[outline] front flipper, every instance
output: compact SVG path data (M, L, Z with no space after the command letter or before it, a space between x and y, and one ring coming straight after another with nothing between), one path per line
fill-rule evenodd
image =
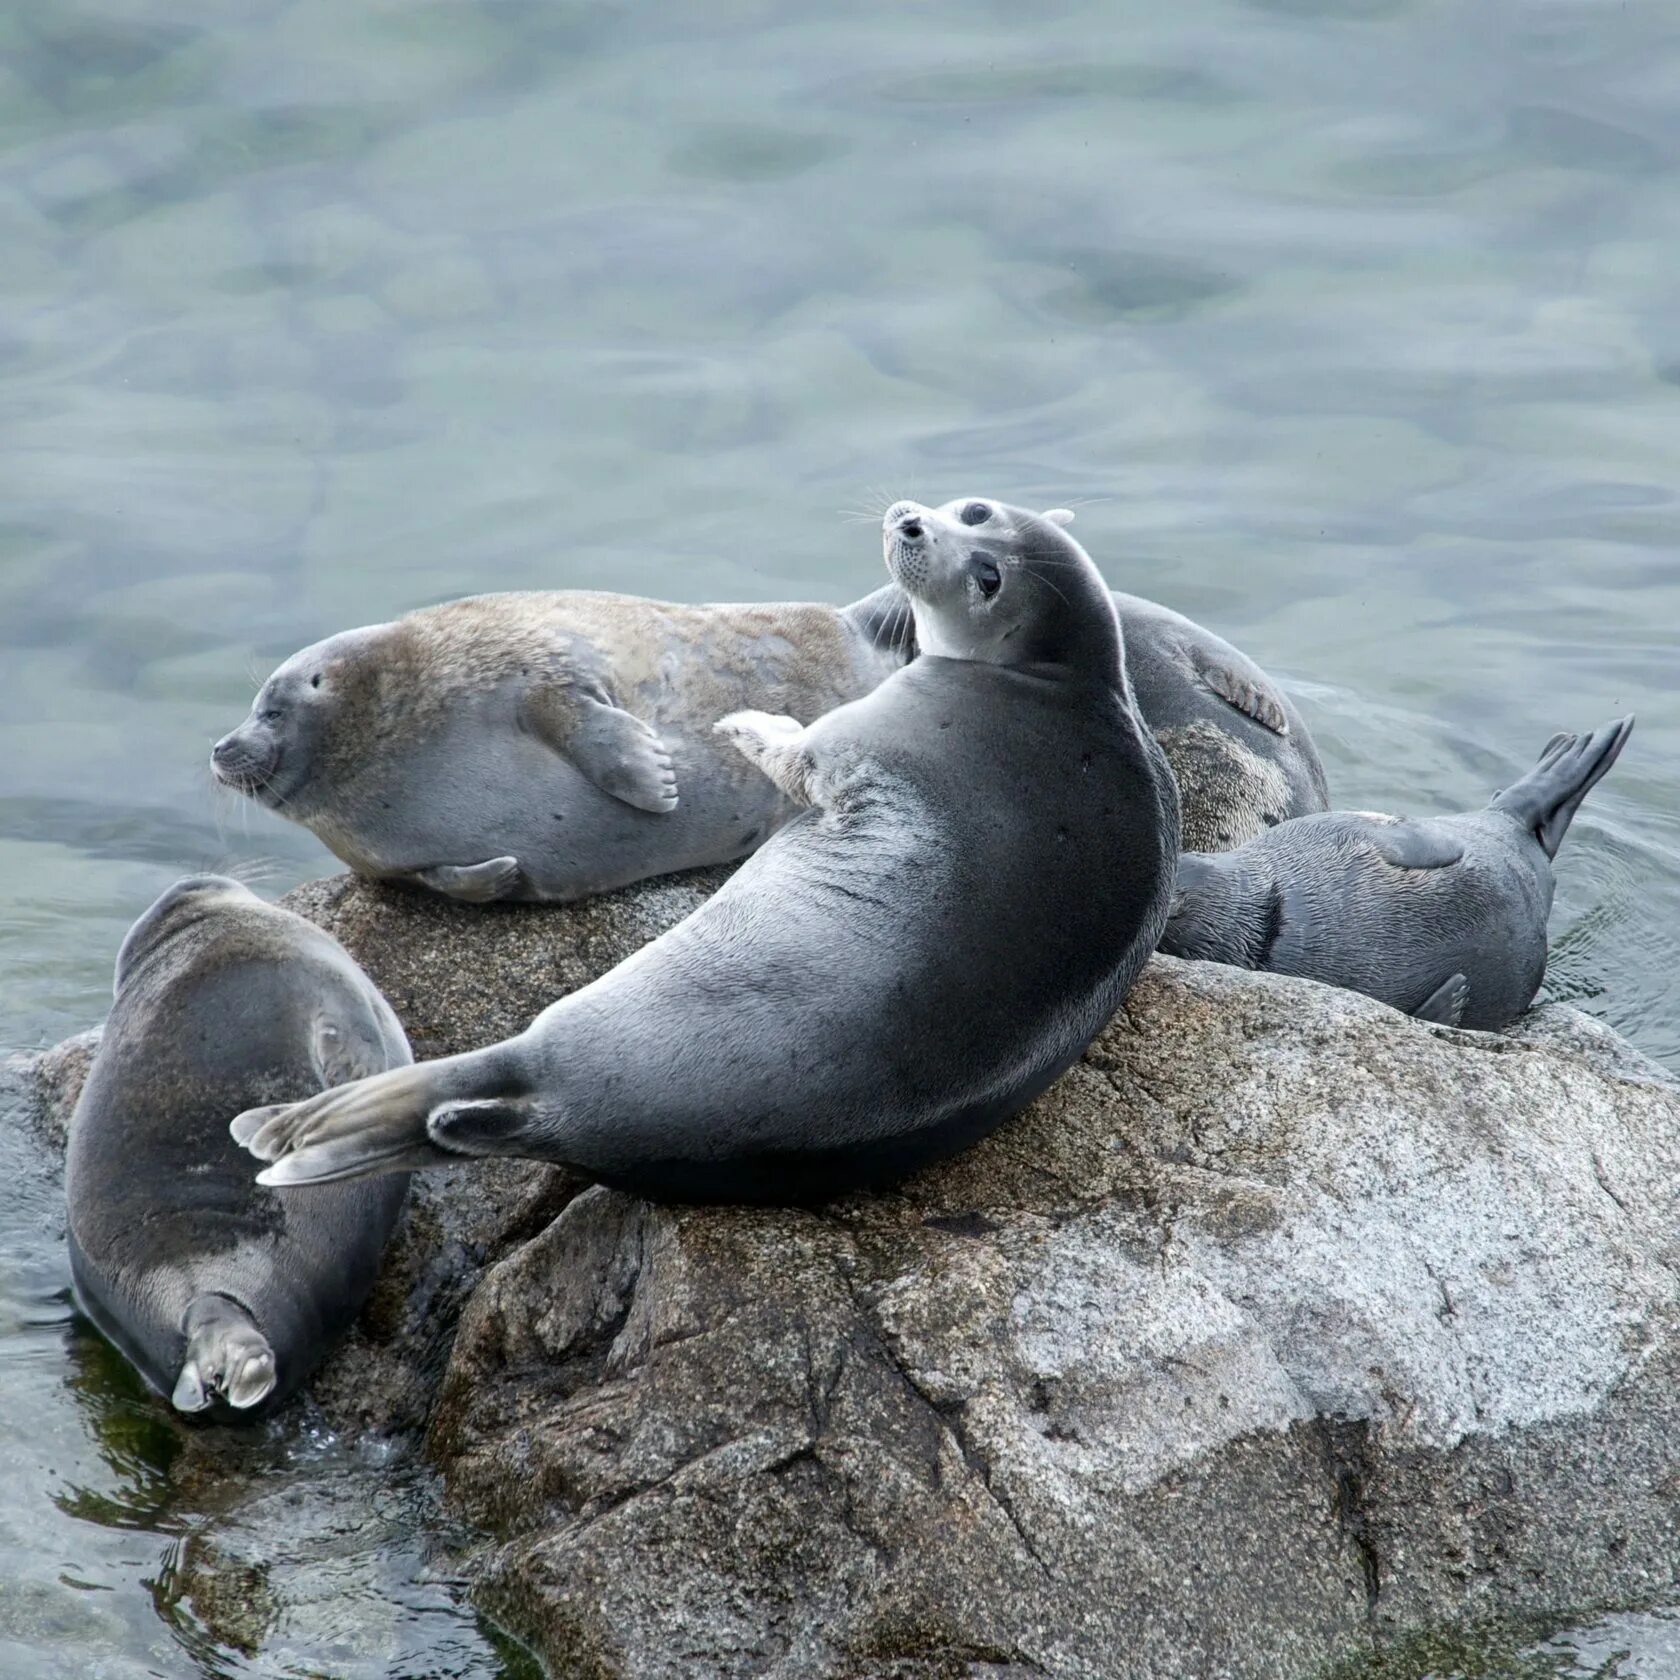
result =
M314 1019L311 1030L310 1056L320 1085L324 1090L385 1071L393 1060L384 1045L355 1027L324 1013Z
M1469 989L1466 975L1455 973L1410 1012L1417 1020L1454 1027L1459 1026L1467 1006Z
M811 779L813 764L804 744L808 731L792 717L748 710L729 714L714 724L714 731L728 740L789 798L804 806L813 802Z
M373 1174L434 1168L477 1155L522 1153L516 1142L529 1120L529 1110L486 1051L396 1069L326 1091L302 1101L245 1110L230 1123L233 1140L270 1166L257 1175L257 1183L272 1187L328 1182Z
M1464 854L1462 843L1433 826L1373 814L1367 818L1364 840L1383 861L1396 868L1404 870L1431 870L1450 867L1460 862Z
M1196 659L1197 672L1204 684L1217 696L1259 725L1280 737L1288 737L1289 721L1281 697L1257 668L1247 669L1204 655Z
M641 719L611 702L604 692L593 691L593 686L543 690L528 696L523 707L523 718L530 730L604 792L639 810L667 815L678 806L678 784L671 756L657 732Z
M234 1408L247 1409L258 1404L272 1392L277 1382L276 1360L270 1344L243 1307L225 1295L209 1294L195 1298L187 1309L182 1326L187 1339L185 1355L170 1401L177 1410L189 1413L205 1410L219 1394Z
M439 865L415 871L414 878L428 888L462 902L478 904L488 903L514 896L521 884L520 864L515 857L505 856L472 865Z

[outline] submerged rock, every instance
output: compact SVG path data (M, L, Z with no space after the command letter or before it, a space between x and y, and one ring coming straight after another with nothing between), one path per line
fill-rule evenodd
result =
M809 1210L663 1207L513 1163L422 1178L365 1321L312 1387L336 1427L425 1428L453 1508L489 1536L468 1557L482 1602L566 1675L1295 1677L1426 1624L1633 1604L1670 1588L1680 1553L1673 1454L1680 1291L1680 1089L1609 1030L1566 1008L1539 1009L1504 1037L1425 1027L1366 1000L1303 982L1158 959L1082 1062L1027 1112L970 1153L888 1191ZM339 935L389 995L419 1048L434 1055L502 1037L689 911L722 875L712 871L569 907L482 911L339 878L300 889L287 902ZM41 1069L43 1089L62 1109L80 1083L68 1050Z

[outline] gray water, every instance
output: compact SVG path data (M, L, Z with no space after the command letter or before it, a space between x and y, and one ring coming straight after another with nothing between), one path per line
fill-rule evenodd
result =
M312 838L211 792L205 755L280 657L327 632L475 589L605 586L681 598L854 597L881 577L873 514L896 495L1077 504L1077 531L1115 585L1160 598L1225 632L1290 684L1319 738L1339 804L1420 811L1480 803L1553 733L1637 709L1640 727L1563 852L1552 985L1678 1068L1680 513L1677 509L1680 12L1666 0L1153 0L778 4L770 0L0 0L0 1042L29 1048L99 1020L121 932L158 889L187 869L264 861L273 892L332 866ZM182 1467L203 1449L132 1386L70 1313L57 1182L0 1132L0 1674L498 1674L507 1659L435 1564L430 1493L291 1420L248 1449L260 1512L215 1511ZM215 1544L238 1582L267 1543L262 1633L240 1645L178 1591L183 1546ZM1659 1624L1623 1680L1680 1673Z

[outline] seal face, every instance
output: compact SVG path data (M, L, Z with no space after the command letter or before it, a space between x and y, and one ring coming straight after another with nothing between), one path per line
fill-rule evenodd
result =
M883 533L889 567L910 592L922 654L867 695L807 725L750 710L721 719L718 731L802 810L694 914L597 981L546 1009L524 1034L484 1050L396 1071L299 1104L261 1106L233 1120L234 1136L270 1165L261 1181L289 1185L502 1154L558 1161L643 1193L707 1199L804 1199L901 1172L977 1139L1044 1089L1103 1027L1152 950L1164 921L1179 829L1174 780L1130 697L1114 605L1087 555L1054 523L1000 503L981 537L960 518L972 497L939 510L896 504Z
M114 1008L71 1123L67 1165L70 1254L77 1295L88 1316L179 1410L237 1414L273 1407L291 1393L361 1307L407 1187L403 1178L337 1187L325 1198L254 1186L244 1157L225 1133L229 1106L301 1095L411 1061L403 1030L372 984L331 936L226 878L200 875L170 887L132 927L117 958Z
M1633 725L1629 716L1583 736L1555 735L1535 767L1482 811L1418 821L1364 812L1325 812L1287 822L1231 852L1216 855L1188 853L1180 860L1172 913L1160 948L1170 954L1315 979L1362 992L1424 1020L1491 1031L1508 1025L1531 1004L1543 980L1547 954L1546 927L1554 891L1552 860L1582 799L1617 759Z

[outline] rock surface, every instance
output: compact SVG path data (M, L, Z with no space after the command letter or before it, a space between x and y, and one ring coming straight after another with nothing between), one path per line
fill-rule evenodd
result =
M1413 1628L1468 1617L1559 1613L1642 1601L1672 1589L1680 1556L1673 1435L1680 1416L1680 1090L1612 1033L1570 1009L1543 1008L1503 1038L1426 1027L1360 998L1299 982L1157 959L1107 1031L1050 1094L976 1150L891 1191L804 1211L656 1207L535 1166L462 1169L423 1181L364 1325L315 1382L315 1400L339 1426L420 1427L456 1510L489 1535L470 1560L484 1604L566 1676L837 1676L1298 1677ZM386 990L422 1050L436 1054L501 1037L693 908L716 874L653 884L578 907L483 912L335 878L288 900L341 937ZM45 1097L66 1113L87 1055L73 1045L37 1070Z

